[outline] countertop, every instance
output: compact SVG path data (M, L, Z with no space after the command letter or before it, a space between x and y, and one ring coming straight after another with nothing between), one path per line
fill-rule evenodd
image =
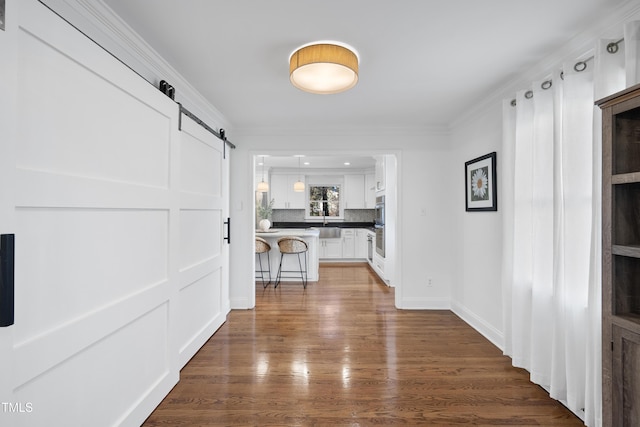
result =
M296 228L301 229L313 227L319 228L326 227L351 228L356 229L365 229L374 230L374 223L372 222L328 222L325 226L322 221L319 222L273 222L273 228L280 229L285 229Z
M256 229L255 235L259 237L265 238L272 237L295 236L300 237L319 237L319 230L315 229L307 228L288 228L284 229L276 228L272 228L265 232Z

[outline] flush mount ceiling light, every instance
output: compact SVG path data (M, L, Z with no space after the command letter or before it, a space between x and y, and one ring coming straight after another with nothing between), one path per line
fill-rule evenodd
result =
M355 86L358 81L359 58L355 50L349 46L342 43L326 41L328 42L314 42L297 48L290 56L290 81L296 87L304 91L317 94L331 94L343 92Z

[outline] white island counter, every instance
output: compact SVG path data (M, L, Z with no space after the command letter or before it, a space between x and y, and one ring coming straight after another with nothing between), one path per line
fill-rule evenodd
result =
M271 250L269 254L271 265L271 272L273 282L277 273L281 255L277 243L278 239L285 236L294 236L302 238L308 245L307 261L308 281L318 281L319 276L318 272L319 258L319 230L310 228L302 229L285 229L271 229L266 232L256 230L255 235L264 239L271 245ZM283 270L299 270L298 260L296 256L292 255L285 255L283 262ZM300 281L300 277L283 277L281 281ZM263 253L262 258L264 263L267 255ZM294 276L294 273L287 273L288 276ZM258 265L256 257L256 265Z

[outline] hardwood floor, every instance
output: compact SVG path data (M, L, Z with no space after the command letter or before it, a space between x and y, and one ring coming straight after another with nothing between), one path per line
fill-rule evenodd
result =
M320 282L310 282L305 292L300 282L285 282L275 288L256 283L256 309L231 311L227 321L182 370L181 380L147 420L144 426L208 426L235 425L330 426L413 425L443 426L460 424L494 426L583 426L581 421L542 389L528 381L528 372L512 367L510 359L477 332L449 311L396 310L394 306L394 289L383 284L365 264L321 264Z

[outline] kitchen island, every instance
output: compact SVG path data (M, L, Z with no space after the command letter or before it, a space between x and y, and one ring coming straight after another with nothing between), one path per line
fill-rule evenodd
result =
M318 281L319 276L318 272L319 258L319 230L311 228L287 228L285 229L271 229L264 232L256 229L255 235L264 239L270 244L271 248L269 255L271 266L271 271L272 281L274 281L277 273L281 255L277 243L278 239L285 236L293 236L302 238L308 245L307 261L308 281ZM283 270L299 270L297 255L285 255L283 262ZM285 275L293 277L283 277L281 281L300 281L300 277L295 278L295 273L288 273ZM262 254L263 266L266 259L266 254ZM256 257L256 268L260 268Z

